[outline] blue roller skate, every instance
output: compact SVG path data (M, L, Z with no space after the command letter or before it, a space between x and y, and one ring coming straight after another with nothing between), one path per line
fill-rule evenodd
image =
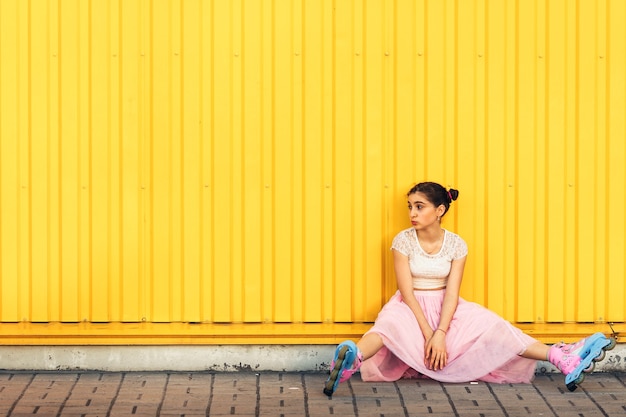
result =
M595 363L604 359L607 350L613 349L617 341L613 338L608 338L603 334L599 332L572 344L565 344L561 343L551 346L548 357L549 361L557 367L562 373L566 375L565 382L569 391L574 391L579 384L583 382L586 373L592 372L595 368Z
M323 391L327 396L331 397L337 388L338 384L347 380L360 368L362 361L362 355L353 341L345 341L337 346L330 369L330 374L325 384Z

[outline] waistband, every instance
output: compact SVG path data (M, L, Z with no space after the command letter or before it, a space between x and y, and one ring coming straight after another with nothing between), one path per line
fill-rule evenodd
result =
M446 288L446 286L441 286L443 287L433 288L425 288L427 289L421 288L413 288L414 291L437 291L442 290Z

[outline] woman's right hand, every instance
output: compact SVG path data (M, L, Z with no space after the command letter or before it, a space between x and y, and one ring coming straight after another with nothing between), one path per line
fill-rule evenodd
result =
M443 369L447 364L447 353L446 348L445 333L435 331L425 344L425 366L429 369L437 371Z

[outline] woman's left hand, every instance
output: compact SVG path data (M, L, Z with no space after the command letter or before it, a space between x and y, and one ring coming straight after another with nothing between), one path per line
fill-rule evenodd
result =
M429 369L437 371L443 369L447 364L447 355L446 348L445 333L439 331L435 331L432 337L427 342L425 348L425 364Z

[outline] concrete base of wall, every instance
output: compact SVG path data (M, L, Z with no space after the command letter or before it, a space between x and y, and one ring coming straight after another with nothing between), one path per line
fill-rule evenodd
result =
M102 371L106 372L159 371L191 372L204 371L235 372L242 371L276 371L280 372L319 371L327 371L335 346L329 345L237 345L185 346L0 346L0 370L13 371L25 370L32 371ZM615 348L607 353L607 358L596 365L596 371L611 372L626 372L626 344L618 344ZM549 362L539 361L537 365L537 373L558 372Z

